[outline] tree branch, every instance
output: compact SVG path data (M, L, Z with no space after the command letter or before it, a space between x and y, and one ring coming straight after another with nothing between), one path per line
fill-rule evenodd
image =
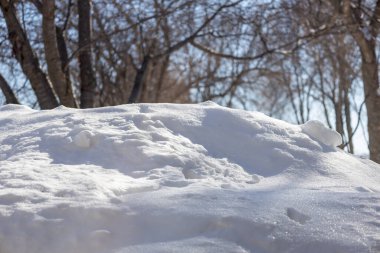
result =
M19 102L10 86L3 76L0 73L0 88L2 91L6 99L6 103L9 104L19 104Z

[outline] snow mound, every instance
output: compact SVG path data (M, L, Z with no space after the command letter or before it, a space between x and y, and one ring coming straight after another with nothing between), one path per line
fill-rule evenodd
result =
M328 128L321 122L317 120L310 120L301 126L302 130L311 137L324 144L324 145L336 147L342 144L342 138L340 134L334 130Z
M49 111L36 111L23 106L11 105L0 107L0 253L64 253L185 252L259 252L266 253L289 252L293 253L318 252L377 252L380 247L379 225L380 211L380 167L376 164L347 154L335 147L341 143L341 137L318 122L312 121L300 126L273 119L260 113L228 109L211 102L207 102L197 105L139 104L81 110L60 107Z

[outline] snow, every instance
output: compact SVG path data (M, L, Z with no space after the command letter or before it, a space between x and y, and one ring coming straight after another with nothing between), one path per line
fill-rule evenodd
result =
M341 143L342 145L342 138L340 134L334 130L329 128L325 127L323 123L317 120L310 120L301 126L302 130L312 138L316 139L317 141L326 145L335 147L340 145Z
M139 104L81 110L61 107L48 111L37 111L24 106L12 105L0 107L0 253L63 253L110 252L114 253L137 252L253 252L266 253L289 252L293 253L318 252L380 252L380 166L370 161L357 158L336 148L342 141L339 135L316 121L310 121L303 125L294 125L268 117L261 113L229 109L208 102L197 105L156 104Z

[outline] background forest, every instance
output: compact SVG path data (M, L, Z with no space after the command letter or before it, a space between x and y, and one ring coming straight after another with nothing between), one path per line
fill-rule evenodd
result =
M378 60L378 36L380 24L380 1L368 0L306 0L302 1L284 0L271 1L237 0L82 0L0 0L0 84L1 92L0 103L21 103L36 108L49 109L62 105L69 107L87 108L132 103L154 103L158 102L193 103L210 100L225 106L260 111L274 117L301 124L312 118L320 120L343 135L344 142L340 147L353 154L357 149L354 137L360 135L367 143L371 159L380 163L380 102Z

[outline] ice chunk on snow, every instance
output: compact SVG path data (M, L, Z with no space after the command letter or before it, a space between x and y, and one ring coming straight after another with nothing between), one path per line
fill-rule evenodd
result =
M328 128L321 122L317 120L311 120L300 126L302 129L304 133L305 133L314 139L328 146L333 146L335 147L341 144L342 144L342 138L340 134L334 130Z

